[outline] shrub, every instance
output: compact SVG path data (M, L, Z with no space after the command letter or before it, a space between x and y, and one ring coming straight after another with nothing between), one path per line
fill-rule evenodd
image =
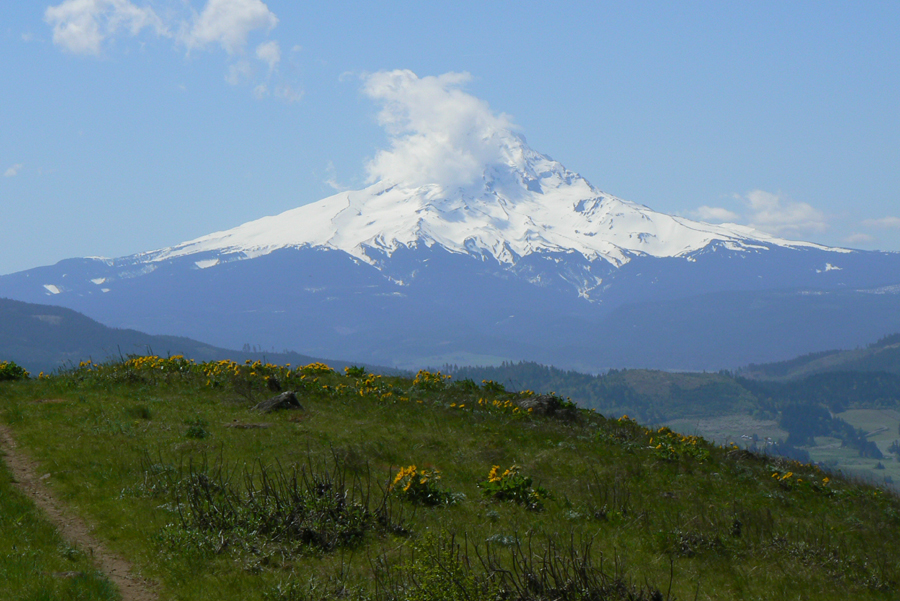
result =
M521 475L519 466L513 465L501 474L499 466L494 465L488 475L488 479L478 484L484 495L502 501L512 501L525 506L531 510L539 511L543 509L543 500L551 498L549 491L542 487L532 487L533 479L529 476Z
M2 361L4 362L0 362L0 381L28 380L30 374L25 369L13 362Z
M366 376L366 371L365 367L355 366L348 366L344 368L344 370L347 377L356 378L360 378Z
M208 424L205 420L198 418L194 420L187 421L186 424L189 426L185 434L188 438L201 439L207 438L210 435L206 428Z
M449 492L440 490L437 484L441 477L439 471L432 468L417 469L414 464L399 470L388 489L404 499L418 504L434 506L452 502L452 496Z
M431 391L444 389L446 385L446 380L450 379L451 376L442 374L441 372L430 372L426 370L420 370L417 374L413 382L413 386L422 390L427 390Z

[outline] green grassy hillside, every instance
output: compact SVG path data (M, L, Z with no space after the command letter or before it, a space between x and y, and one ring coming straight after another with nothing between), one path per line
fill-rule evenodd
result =
M560 399L508 392L493 382L477 384L422 371L415 379L372 375L355 368L342 375L320 364L298 367L220 362L199 365L177 358L140 358L104 365L89 364L48 378L0 382L0 417L47 474L46 483L65 503L95 526L95 534L160 585L162 599L576 600L617 599L893 599L900 581L900 500L890 492L825 473L811 466L718 446L664 429L649 430L630 418L574 409ZM264 414L250 409L280 388L295 391L302 408ZM19 510L0 504L2 523L17 519ZM9 569L14 555L0 555L0 573Z
M817 374L832 372L883 372L900 375L900 333L885 337L861 349L826 351L802 356L791 360L767 364L756 365L752 364L739 371L742 376L753 379L783 381L794 380Z

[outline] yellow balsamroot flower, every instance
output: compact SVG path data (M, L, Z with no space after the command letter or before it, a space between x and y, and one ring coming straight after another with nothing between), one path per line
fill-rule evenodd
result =
M499 465L494 465L490 471L488 477L489 482L497 482L501 480L501 478L498 474L500 467Z
M783 481L784 480L789 479L793 476L793 472L788 472L779 479Z

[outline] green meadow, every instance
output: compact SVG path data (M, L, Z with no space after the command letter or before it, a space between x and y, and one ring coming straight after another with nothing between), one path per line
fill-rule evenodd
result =
M426 371L410 378L373 375L358 367L339 373L320 363L297 367L223 361L199 364L180 358L135 357L109 364L86 364L49 376L0 381L0 420L12 430L21 451L37 461L57 499L94 528L94 535L156 585L161 600L425 600L895 599L900 580L900 499L889 491L811 466L708 442L693 433L646 427L628 417L587 411L555 396L507 391L497 382L461 380ZM10 575L9 599L116 599L106 579L92 571L84 550L66 546L27 501L11 489L8 473L0 470L0 574ZM281 391L293 391L302 408L264 413L252 408ZM56 572L80 572L76 578L59 578Z

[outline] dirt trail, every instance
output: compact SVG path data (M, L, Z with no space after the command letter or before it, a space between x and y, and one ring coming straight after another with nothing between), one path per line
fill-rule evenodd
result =
M91 556L97 568L103 572L118 588L124 601L158 601L158 596L149 582L132 575L132 567L130 563L110 552L92 535L89 527L65 508L64 504L54 497L39 475L38 465L24 454L18 451L16 443L9 428L0 423L0 448L6 454L2 458L13 475L15 485L39 507L45 512L50 522L54 524L65 539Z

